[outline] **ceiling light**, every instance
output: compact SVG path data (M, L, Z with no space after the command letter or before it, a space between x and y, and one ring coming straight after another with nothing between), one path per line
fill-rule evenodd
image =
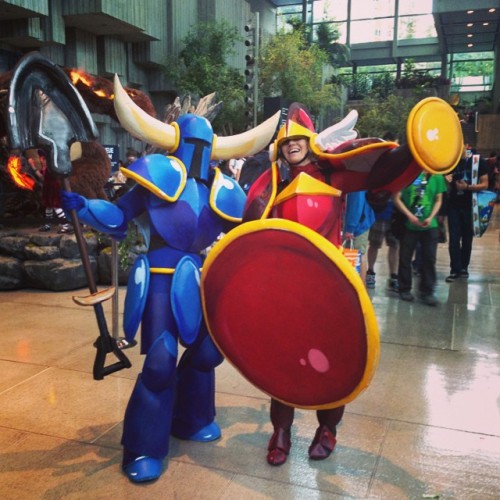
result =
M489 22L485 22L484 21L483 26L488 26L489 24Z
M467 43L467 47L471 48L472 47L475 45L473 43L469 43L468 45Z
M473 27L473 23L469 23L468 22L467 27Z
M473 36L473 34L467 34L468 39L469 38L472 38Z
M472 14L475 12L473 10L469 10L468 9L467 14Z
M493 13L497 10L494 8L490 8L488 12Z

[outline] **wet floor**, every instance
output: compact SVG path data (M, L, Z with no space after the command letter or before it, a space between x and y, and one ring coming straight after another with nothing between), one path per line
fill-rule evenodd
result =
M333 455L323 462L311 462L306 452L316 427L314 412L298 410L292 434L293 446L287 463L279 468L269 466L265 459L267 442L271 431L268 398L247 382L226 362L217 369L216 405L223 438L215 442L202 444L173 439L165 471L158 481L144 485L132 485L120 472L121 451L120 440L124 410L142 362L137 347L126 351L134 366L95 382L92 375L97 329L93 310L75 305L71 299L75 292L52 292L32 290L0 292L0 498L10 499L118 499L125 498L184 499L345 498L396 499L438 498L443 499L499 499L500 491L500 205L496 206L493 222L483 238L475 240L469 279L447 284L444 279L450 269L446 244L439 244L437 297L440 303L435 309L419 302L405 303L384 287L387 272L385 248L378 257L376 290L370 292L379 322L382 342L380 364L371 386L357 399L349 404L338 432L338 445ZM111 304L105 304L106 314L111 318Z

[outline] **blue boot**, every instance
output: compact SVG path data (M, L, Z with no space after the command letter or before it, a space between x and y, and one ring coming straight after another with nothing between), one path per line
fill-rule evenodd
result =
M131 482L138 483L157 480L162 472L163 464L163 460L145 456L140 456L122 467L125 474Z
M194 441L201 442L208 442L216 440L221 437L221 430L218 424L214 420L213 422L204 427L196 432L192 434L173 433L175 436L181 439Z

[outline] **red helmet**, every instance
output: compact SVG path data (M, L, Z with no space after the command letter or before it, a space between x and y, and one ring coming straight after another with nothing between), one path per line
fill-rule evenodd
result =
M316 133L313 122L307 109L303 104L293 102L289 108L287 118L285 124L280 129L274 142L270 148L270 155L271 161L276 161L279 155L279 149L282 143L286 140L294 138L311 138L316 135Z

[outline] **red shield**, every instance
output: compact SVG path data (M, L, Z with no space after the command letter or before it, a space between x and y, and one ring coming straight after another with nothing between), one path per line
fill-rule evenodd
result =
M340 251L333 245L315 232L297 223L280 219L271 219L245 223L229 233L210 252L204 265L201 286L204 311L208 327L213 339L223 354L249 381L272 397L292 406L307 408L333 408L353 400L371 381L378 361L379 339L375 316L371 302L359 277Z

